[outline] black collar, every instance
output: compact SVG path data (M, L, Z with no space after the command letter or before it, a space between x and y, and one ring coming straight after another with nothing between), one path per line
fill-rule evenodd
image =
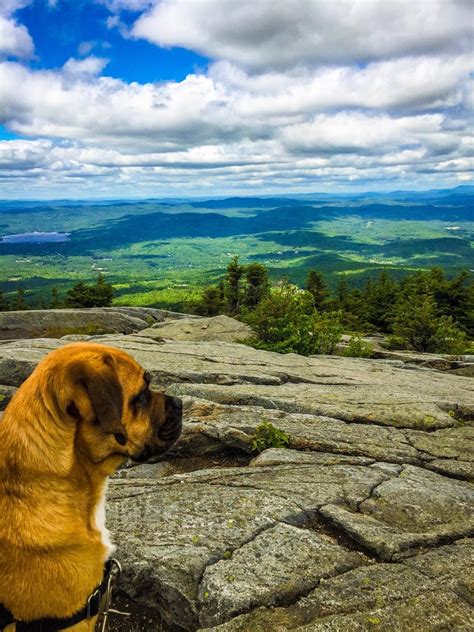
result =
M9 610L0 603L0 630L3 630L10 623L16 623L16 632L58 632L66 629L84 620L95 616L101 612L101 604L103 599L110 590L112 580L118 577L120 573L120 566L117 561L113 559L109 559L104 566L104 572L102 581L91 594L88 598L84 607L70 617L66 618L46 618L29 621L17 620Z

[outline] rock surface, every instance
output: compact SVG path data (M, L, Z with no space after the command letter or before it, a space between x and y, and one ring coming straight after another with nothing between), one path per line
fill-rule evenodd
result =
M154 384L184 398L185 424L182 439L171 454L157 462L122 469L110 484L107 510L109 523L125 571L120 584L128 601L147 608L148 629L220 630L249 632L378 630L398 632L473 629L474 503L471 482L474 477L474 382L469 378L403 363L324 356L310 358L259 351L238 344L212 339L236 330L232 323L211 323L202 331L206 319L184 319L161 323L165 316L151 314L158 324L131 334L94 336L94 340L125 349L153 374ZM44 338L0 343L0 382L9 396L43 356L67 341ZM257 456L252 450L252 438L264 419L288 435L288 449L269 448ZM187 340L201 332L205 340Z
M178 321L169 321L156 323L152 327L141 332L141 336L148 336L152 338L159 338L179 340L200 341L217 340L231 342L238 342L250 337L253 333L251 328L243 323L224 315L202 318L195 317L182 319Z

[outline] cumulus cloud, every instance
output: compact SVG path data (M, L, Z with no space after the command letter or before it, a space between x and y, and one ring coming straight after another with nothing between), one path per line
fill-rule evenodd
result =
M252 71L261 71L268 68L283 69L297 65L340 64L364 63L382 59L469 48L469 35L473 33L472 5L465 0L436 0L414 2L410 0L391 0L385 3L378 0L300 0L244 2L240 0L200 0L196 3L185 0L164 0L155 5L135 22L131 35L164 46L179 46L195 50L214 59L226 59Z
M62 70L65 76L72 76L74 77L99 75L108 63L109 59L94 57L96 56L91 56L84 59L79 59L70 58L64 65Z
M15 20L13 14L18 10L29 4L29 0L0 0L0 57L7 57L9 56L21 58L28 58L32 56L34 51L34 47L33 42L26 28Z
M75 190L79 181L87 192L107 194L182 195L184 191L199 192L297 191L348 183L393 183L397 186L433 186L467 180L472 169L472 83L473 59L465 41L471 26L468 3L463 0L437 0L416 3L400 0L385 3L369 0L257 2L226 0L161 0L101 0L111 12L107 25L131 36L122 18L123 11L142 12L132 27L132 35L166 46L182 45L213 58L205 72L190 74L184 80L140 84L106 76L107 59L89 54L102 43L88 40L78 44L79 59L71 58L58 70L34 70L19 62L0 62L0 123L26 138L0 142L0 177L6 190L18 191L18 181L27 181L32 191ZM20 2L9 1L9 7L8 20Z
M404 145L421 145L426 137L433 134L440 136L441 126L443 119L439 114L410 117L392 118L388 116L369 116L356 113L347 113L343 112L332 116L328 115L318 115L313 121L290 126L284 130L283 135L284 142L292 151L315 154L328 152L332 154L345 153L385 153Z

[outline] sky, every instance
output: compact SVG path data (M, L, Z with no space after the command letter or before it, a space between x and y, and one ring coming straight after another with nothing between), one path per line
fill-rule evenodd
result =
M474 39L474 2L470 0L0 0L0 199L184 197L443 188L472 183L473 173Z

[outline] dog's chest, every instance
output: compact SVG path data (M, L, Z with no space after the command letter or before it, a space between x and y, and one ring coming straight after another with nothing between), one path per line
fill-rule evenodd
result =
M110 534L105 524L105 504L108 485L108 480L104 485L101 495L96 505L94 517L95 527L101 534L101 540L107 551L107 558L111 555L115 549L115 547L110 539Z

